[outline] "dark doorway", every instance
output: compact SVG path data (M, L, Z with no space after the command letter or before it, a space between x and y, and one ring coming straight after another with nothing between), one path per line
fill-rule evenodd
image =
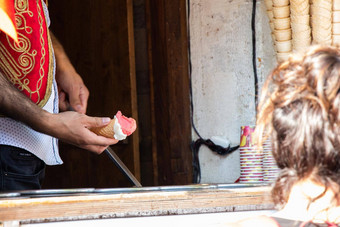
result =
M87 114L93 116L112 116L120 109L125 115L134 117L138 123L138 130L125 141L120 142L112 147L131 171L140 179L143 186L185 184L191 183L191 153L189 146L191 138L187 46L186 18L185 1L177 0L114 0L110 1L100 0L49 0L49 6L51 21L51 29L63 45L70 59L90 90L90 96ZM60 151L64 164L47 168L44 188L68 188L91 187L99 188L116 187L128 187L132 186L106 155L96 155L70 145L60 143Z

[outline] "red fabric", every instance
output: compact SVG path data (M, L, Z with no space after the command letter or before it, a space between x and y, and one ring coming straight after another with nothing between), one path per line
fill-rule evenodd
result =
M15 16L18 22L17 27L19 38L19 43L16 43L5 34L0 32L0 70L12 83L35 103L44 105L43 104L46 100L47 91L49 91L48 86L51 86L51 80L49 80L49 74L51 74L50 65L50 56L48 30L41 0L30 0L24 1L24 6L19 4L19 0L15 0Z

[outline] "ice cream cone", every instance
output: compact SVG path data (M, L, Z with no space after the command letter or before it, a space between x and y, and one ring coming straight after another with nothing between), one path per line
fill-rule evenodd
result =
M313 35L317 36L317 35L321 37L327 37L332 35L332 23L331 26L327 28L326 27L314 26L313 27L313 31L312 29ZM337 30L337 26L336 24L334 32L337 32L334 34L337 34L338 28ZM334 23L337 24L339 23Z
M304 15L309 13L310 7L309 0L291 0L290 2L290 6L291 14L300 15Z
M340 23L333 23L333 27L332 32L333 35L340 35Z
M280 18L286 18L290 16L290 11L289 6L284 6L280 7L273 7L273 11L274 17L275 19Z
M328 38L321 38L313 35L313 40L312 44L316 44L327 45L331 45L332 43L332 38L330 37L331 38L326 37Z
M267 11L268 10L272 10L273 4L272 0L266 0L264 1L265 3Z
M312 27L313 43L318 44L331 44L332 42L332 36L331 38L332 32L332 11L331 7L332 5L330 3L326 4L323 3L323 1L327 2L327 0L315 0L314 2L314 6L312 18ZM321 4L328 7L329 8L320 7Z
M290 22L290 18L288 17L286 18L274 18L274 26L275 30L280 30L289 29L291 27Z
M340 44L340 35L333 35L332 38L332 43L333 45L338 44Z
M297 15L291 14L291 24L295 24L300 25L300 24L304 25L308 25L309 27L310 22L310 18L309 14L303 15Z
M293 52L298 52L305 51L311 44L311 37L304 39L293 39L292 42L293 48Z
M333 24L334 23L336 23L340 22L340 11L333 11L332 16L333 21L332 19Z
M311 15L315 16L319 16L324 17L331 20L332 14L332 1L324 0L314 0L313 4L313 8L312 10L313 14Z
M331 9L333 8L333 0L314 0L313 2L313 6L320 8ZM338 0L334 0L335 3Z
M340 1L336 0L334 0L333 3L333 10L340 10Z
M107 126L96 128L92 128L91 130L97 134L100 135L111 138L114 138L118 140L122 140L129 136L135 131L137 126L136 122L133 118L129 118L123 115L122 115L121 111L119 111L115 114L114 119L111 120Z
M99 135L110 138L114 138L115 133L114 132L114 127L115 119L111 119L110 123L107 125L103 127L95 128L91 128L91 132L92 131L98 135Z
M309 0L290 0L290 4L293 5L297 5L298 6L307 2L308 4L309 2Z
M296 15L306 15L310 13L310 7L308 6L304 8L299 8L298 10L293 8L291 10L291 14Z
M285 6L289 5L289 0L272 0L273 4L274 7L278 7Z
M325 20L322 18L313 18L312 22L313 30L317 31L318 32L323 33L332 32L332 29L333 25L330 21L332 20Z
M271 36L273 41L275 41L276 40L274 32L271 32Z
M292 38L292 30L290 29L285 29L283 30L274 30L275 40L280 41L284 41L291 40Z
M292 51L292 41L290 40L286 40L288 41L276 41L275 44L278 52L288 52Z
M331 40L332 38L332 34L330 33L327 34L314 31L312 32L313 40L317 41L315 42L321 44L322 44L326 42L327 40Z
M311 2L309 9L311 10L309 12L310 16L313 15L313 11L314 7L312 3Z
M309 27L309 29L304 31L296 32L293 31L292 33L292 37L293 41L296 40L310 40L311 38L311 30Z
M303 53L307 50L309 50L307 49L311 46L309 45L298 45L297 47L293 47L293 52L296 53Z
M277 61L280 62L288 60L291 54L290 52L283 53L279 53L278 51L277 56Z
M267 14L269 19L269 21L273 21L274 17L273 12L272 10L267 10Z
M295 24L291 24L291 26L293 33L308 32L310 32L310 27L309 25L301 24L297 24L293 23Z
M121 112L122 111L119 111L115 114L114 119L111 120L107 126L98 128L96 129L90 129L94 132L100 135L106 136L107 137L114 138L118 140L122 140L129 136L136 130L137 126L135 119L124 116Z
M313 10L313 15L311 16L315 16L323 18L326 20L330 20L331 22L332 16L332 10L330 9L321 8L317 8Z

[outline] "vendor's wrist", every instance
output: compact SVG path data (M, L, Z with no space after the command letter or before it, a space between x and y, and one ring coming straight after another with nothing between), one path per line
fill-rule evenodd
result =
M56 119L58 117L57 114L50 113L46 111L45 110L41 117L41 122L39 125L40 128L39 131L49 135L56 136L58 127L59 126L55 123L57 122Z

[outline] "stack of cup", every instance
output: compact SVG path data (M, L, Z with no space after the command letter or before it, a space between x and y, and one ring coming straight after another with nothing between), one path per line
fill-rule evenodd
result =
M271 143L270 139L266 139L263 143L263 151L262 149L263 155L263 179L265 182L269 182L271 183L275 181L278 175L280 170L277 166L276 162L272 154L272 150Z
M275 43L274 28L274 17L272 7L273 9L273 1L271 0L266 0L264 1L266 6L268 19L269 19L269 23L271 31L272 40L274 44L274 48L275 47Z
M277 60L280 62L288 59L292 51L292 34L290 16L290 11L289 0L272 0L273 2L273 7L272 7L274 19L274 26L275 46L277 54Z
M310 15L310 7L309 0L290 0L291 25L292 31L292 36L293 52L302 52L306 50L311 44L311 38Z
M332 9L333 1L331 0L313 0L312 11L312 29L313 43L318 44L332 44ZM333 31L334 33L334 28Z
M340 44L340 1L333 1L333 9L332 16L333 22L332 27L332 43L333 45L338 44Z
M239 147L240 153L240 183L258 183L263 182L263 171L262 167L263 157L263 153L259 150L257 150L255 146L253 141L253 137L254 127L250 126L242 126L241 128L240 149Z

